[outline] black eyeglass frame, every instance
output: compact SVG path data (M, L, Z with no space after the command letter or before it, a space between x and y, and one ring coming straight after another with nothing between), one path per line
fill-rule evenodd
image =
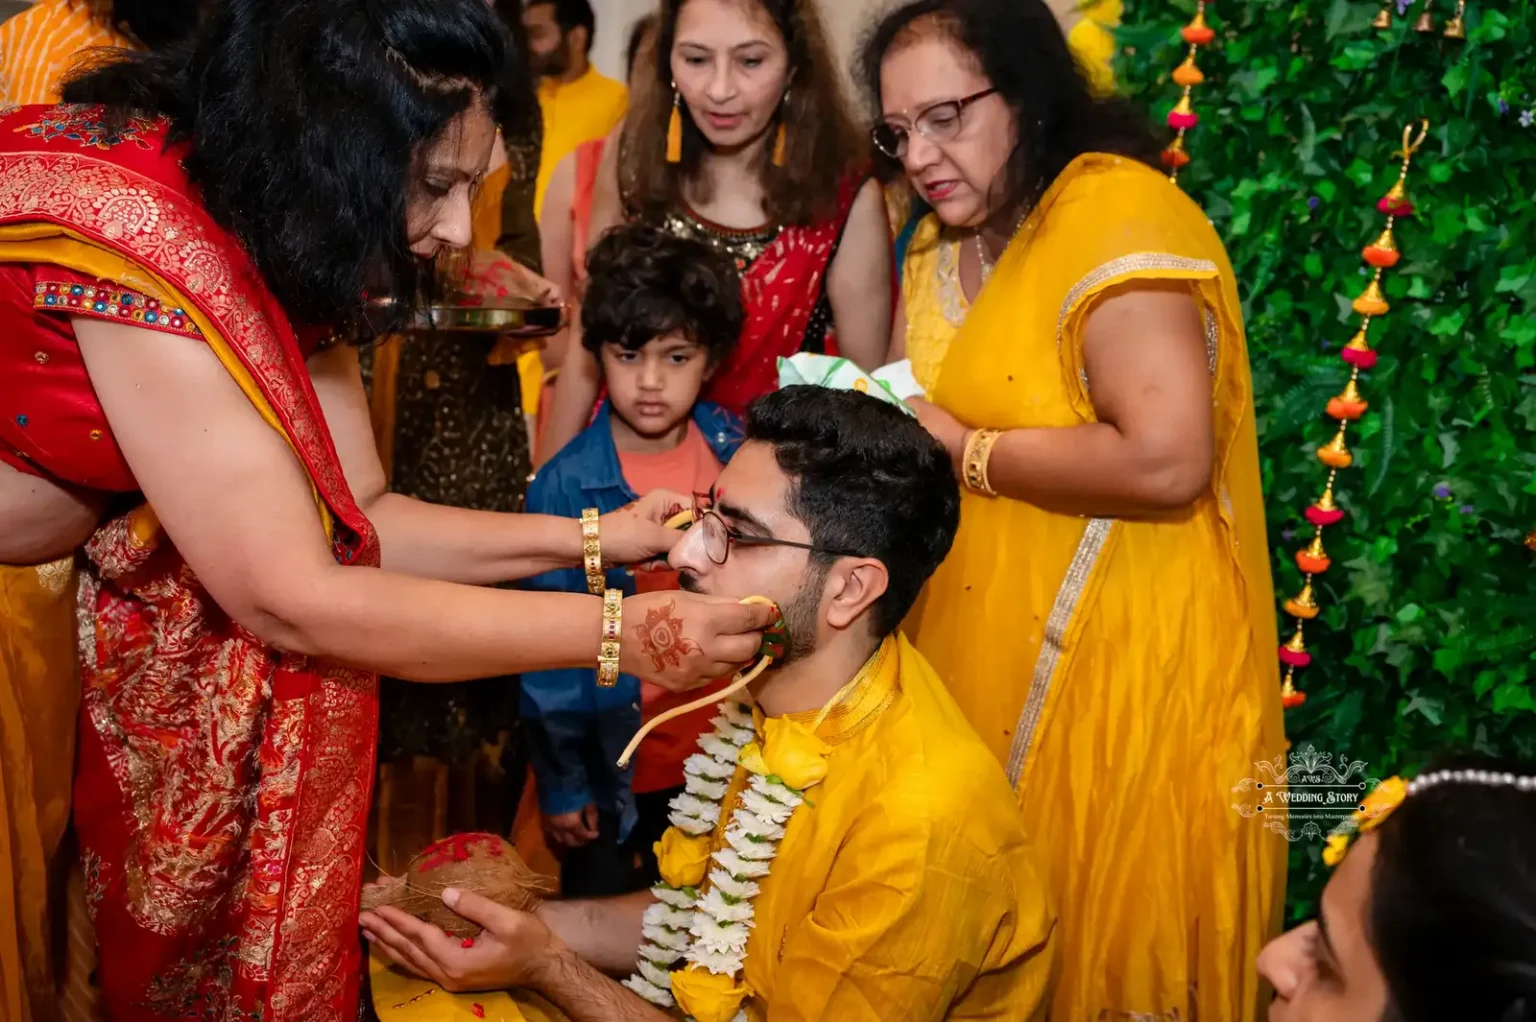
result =
M862 557L862 554L768 536L743 535L732 528L722 515L710 507L701 508L700 503L710 501L709 495L695 493L690 527L697 526L707 517L714 518L726 538L725 551L722 557L717 559L709 552L707 542L705 552L713 564L721 566L728 562L733 545L753 547L783 547L803 550L829 557Z
M998 93L998 89L994 87L957 99L941 101L925 107L914 117L908 118L909 125L905 127L893 124L884 118L870 129L871 141L878 151L891 159L898 160L904 157L911 131L916 130L936 145L952 139L938 139L922 126L923 119L936 110L946 107L953 107L957 122L961 119L965 110L974 103ZM900 134L889 149L881 141L882 130ZM900 116L907 117L904 110ZM962 125L957 124L957 132Z

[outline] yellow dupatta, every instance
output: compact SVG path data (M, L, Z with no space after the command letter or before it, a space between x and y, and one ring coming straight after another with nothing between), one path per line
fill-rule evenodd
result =
M1020 501L963 494L960 534L948 559L931 581L908 628L1018 788L1025 825L1048 853L1063 924L1063 970L1052 1017L1098 1019L1100 1011L1148 1013L1219 1020L1249 1018L1258 1003L1252 959L1278 919L1285 857L1283 842L1228 809L1227 789L1253 773L1253 761L1283 754L1273 607L1248 363L1235 280L1219 240L1199 208L1156 171L1127 159L1093 153L1077 159L1058 177L1010 245L945 354L932 399L968 425L993 428L1070 427L1095 420L1082 354L1082 327L1100 295L1136 281L1182 282L1202 308L1213 379L1215 454L1210 489L1184 512L1155 519L1116 521L1054 514Z

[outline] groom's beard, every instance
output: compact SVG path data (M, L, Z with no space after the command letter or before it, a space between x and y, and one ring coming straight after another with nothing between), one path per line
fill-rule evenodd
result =
M813 562L807 569L801 584L791 601L778 607L787 627L788 639L785 655L776 662L779 667L806 658L816 651L819 621L819 610L829 565ZM683 569L679 574L679 586L682 590L697 594L711 595L703 587L696 575Z

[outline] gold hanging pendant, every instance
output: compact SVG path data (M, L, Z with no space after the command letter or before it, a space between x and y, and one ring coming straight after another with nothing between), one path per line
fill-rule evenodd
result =
M1458 0L1457 12L1446 22L1442 35L1447 38L1455 40L1464 40L1466 35L1464 15L1465 15L1466 0Z
M1392 0L1387 0L1387 3L1381 7L1372 22L1372 27L1379 30L1390 28L1393 20L1390 7Z
M1430 33L1434 31L1434 20L1431 11L1433 0L1426 0L1423 12L1419 16L1415 23L1415 30L1420 33Z

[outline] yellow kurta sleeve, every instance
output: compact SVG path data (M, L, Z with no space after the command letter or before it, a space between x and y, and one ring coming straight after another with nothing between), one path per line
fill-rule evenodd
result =
M886 1022L971 1018L1030 1019L1041 1007L1050 975L1052 919L1044 889L1022 844L1001 848L985 834L977 834L964 808L926 815L912 811L924 793L907 792L905 786L887 789L855 821L808 919L784 945L778 983L767 1012L768 1022L823 1020Z

